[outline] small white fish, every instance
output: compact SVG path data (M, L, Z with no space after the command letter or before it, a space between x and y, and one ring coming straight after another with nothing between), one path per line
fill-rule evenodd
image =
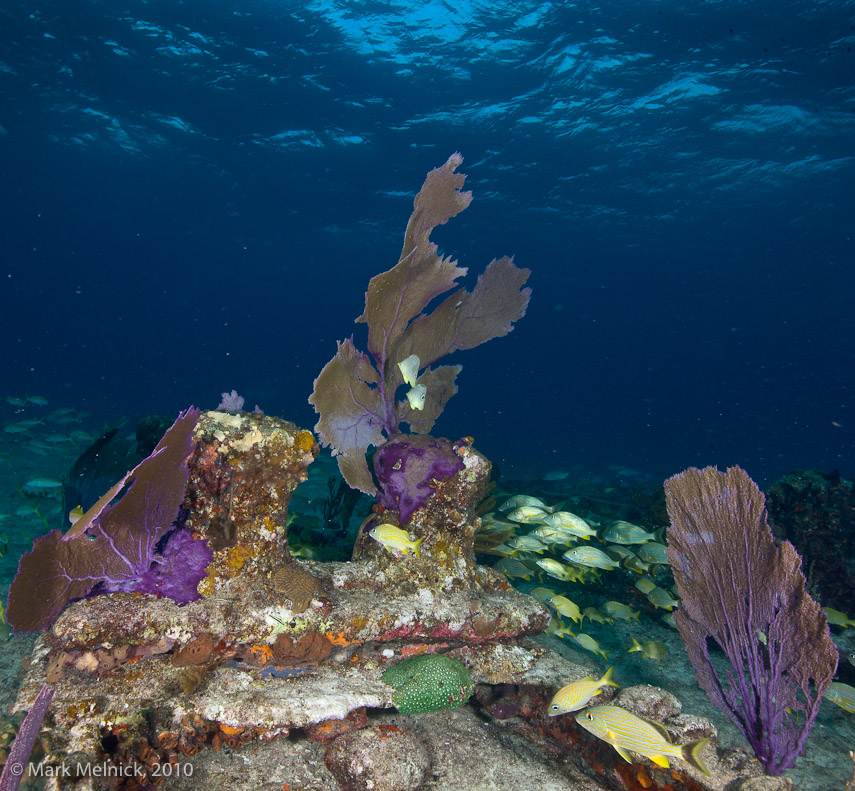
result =
M50 478L40 477L29 480L25 483L24 487L35 490L49 490L61 488L63 483L59 480Z
M426 397L426 387L422 384L417 385L407 392L406 396L411 408L415 410L423 410L424 408Z
M411 387L416 387L420 365L420 360L417 355L412 354L398 364L405 383Z

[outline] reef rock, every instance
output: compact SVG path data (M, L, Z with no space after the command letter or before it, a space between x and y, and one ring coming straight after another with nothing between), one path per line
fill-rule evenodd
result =
M325 764L345 791L418 791L431 767L431 757L423 741L407 730L391 724L380 724L363 730L351 731L336 739L326 751Z

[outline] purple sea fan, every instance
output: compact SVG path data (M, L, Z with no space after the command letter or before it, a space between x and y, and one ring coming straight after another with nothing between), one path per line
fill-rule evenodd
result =
M160 441L154 451L117 484L65 536L58 529L36 540L31 551L21 558L17 573L9 589L7 619L16 631L30 631L47 628L67 602L98 592L139 591L168 596L181 604L199 598L196 587L213 555L206 541L193 539L186 529L174 526L184 497L188 476L187 460L193 446L192 434L199 414L198 409L190 408L182 413ZM118 501L109 504L124 487L124 493Z
M449 256L442 256L430 238L432 231L466 209L471 201L471 192L461 190L466 176L455 171L462 162L461 154L453 154L444 165L431 171L416 196L397 265L371 279L365 296L365 313L356 321L368 324L367 354L357 350L352 338L339 343L337 353L320 373L309 401L320 415L316 430L323 445L333 447L342 475L350 486L373 496L378 493L366 460L366 449L402 434L400 425L406 423L414 434L428 434L450 398L457 392L455 380L462 367L433 364L455 351L469 349L512 331L514 322L525 314L531 289L523 288L531 271L517 267L509 257L494 259L480 276L471 292L459 286L458 279L468 272ZM396 398L396 391L405 381L399 363L417 357L415 376L425 401ZM451 291L438 305L434 300Z
M230 393L224 391L221 395L222 397L220 402L216 409L219 411L240 411L244 408L245 399L237 393L237 391L233 389Z
M821 699L836 671L838 654L820 605L806 593L800 557L789 541L777 546L767 521L765 498L751 478L739 467L729 468L725 474L710 466L701 471L693 467L665 481L666 502L671 524L667 532L669 558L682 604L674 616L699 682L715 706L724 710L750 743L756 755L770 774L778 775L796 763L819 709ZM724 678L710 659L710 640L715 641L730 661L731 669Z

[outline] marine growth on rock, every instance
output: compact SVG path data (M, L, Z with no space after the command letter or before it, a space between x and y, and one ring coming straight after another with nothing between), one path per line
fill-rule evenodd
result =
M472 694L473 686L469 671L461 661L441 654L424 654L406 660L386 670L382 676L383 681L396 689L393 700L399 711L406 714L431 712L455 708L464 704Z

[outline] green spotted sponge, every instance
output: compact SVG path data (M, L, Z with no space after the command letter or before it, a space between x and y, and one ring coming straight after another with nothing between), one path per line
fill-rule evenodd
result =
M395 688L393 702L399 711L406 714L431 712L459 707L468 700L474 688L468 669L459 660L439 654L424 654L406 660L386 670L381 677L384 682Z

